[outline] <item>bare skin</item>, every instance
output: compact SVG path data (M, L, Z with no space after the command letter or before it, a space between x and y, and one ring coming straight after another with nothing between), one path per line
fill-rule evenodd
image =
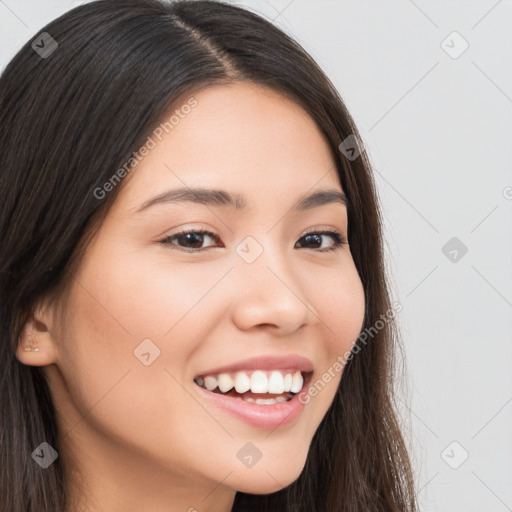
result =
M193 94L199 104L147 154L126 179L115 202L89 248L64 297L52 305L41 300L27 324L16 355L23 364L44 366L58 413L61 447L59 455L67 470L66 481L70 494L85 512L230 512L237 490L261 495L278 491L296 480L304 467L311 440L331 404L342 374L338 371L290 425L270 431L254 427L240 419L205 402L193 380L200 372L256 355L298 354L314 362L313 382L326 372L340 355L350 350L362 327L365 301L363 289L348 244L326 253L320 250L336 245L331 235L305 240L305 231L335 230L347 238L347 207L335 201L302 212L290 210L299 198L322 188L342 191L329 148L316 124L300 106L270 89L249 83L210 87ZM244 195L249 207L243 214L229 208L191 203L159 203L137 213L139 206L163 192L178 187L208 187ZM219 241L206 235L194 246L182 236L166 246L160 241L188 227L218 234ZM245 467L235 455L249 440L262 452L262 458L251 468ZM151 339L161 354L147 367L133 353L144 339ZM264 250L250 265L235 250L250 235ZM40 348L38 352L22 351L27 342Z

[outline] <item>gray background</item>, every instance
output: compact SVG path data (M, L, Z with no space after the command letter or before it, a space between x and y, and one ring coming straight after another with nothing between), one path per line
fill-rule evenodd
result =
M421 509L427 512L499 512L512 510L512 321L512 188L510 140L512 123L512 1L500 0L461 1L381 0L277 0L270 2L262 0L236 2L266 16L300 42L319 63L341 93L360 130L375 172L378 191L384 214L387 262L394 296L404 307L398 317L405 346L408 375L399 388L399 403L415 465ZM82 1L0 0L0 65L2 69L24 42L32 39L45 24Z

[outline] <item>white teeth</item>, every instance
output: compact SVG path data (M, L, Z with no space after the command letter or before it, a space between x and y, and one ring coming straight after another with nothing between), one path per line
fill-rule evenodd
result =
M277 403L276 399L256 399L255 403L262 405L272 405Z
M259 370L253 372L251 379L251 393L268 393L268 379L264 372Z
M251 379L243 372L238 372L235 377L235 381L234 382L236 391L241 394L246 392L251 389Z
M284 390L285 392L289 392L291 388L292 382L292 374L288 373L287 373L284 378Z
M284 392L284 381L283 377L281 373L277 371L273 371L268 382L268 392L272 394L280 394Z
M218 382L219 390L224 393L225 393L229 391L234 387L234 383L232 378L231 378L229 374L225 373L221 373L218 377Z
M256 399L256 400L250 397L241 397L242 400L252 403L256 403L262 405L271 405L276 403L280 403L288 401L287 397L280 396L273 399Z
M259 370L255 370L250 376L244 371L239 371L235 375L227 373L222 373L216 376L208 375L204 377L197 377L194 382L210 391L214 391L218 386L220 393L227 393L234 388L238 394L243 394L249 391L253 393L260 393L281 394L290 392L297 393L302 389L304 382L303 376L299 370L294 373L286 373L282 370L267 371Z
M216 388L218 384L216 378L212 376L206 376L204 379L204 384L207 390L212 391Z
M302 375L300 371L298 371L293 375L292 384L290 391L294 393L298 393L302 388L303 384L303 379Z

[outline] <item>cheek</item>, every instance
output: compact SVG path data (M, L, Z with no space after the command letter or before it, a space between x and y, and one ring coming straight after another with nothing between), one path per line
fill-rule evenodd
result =
M160 270L148 269L144 278L141 271L124 274L127 268L119 264L116 268L107 266L94 270L84 269L70 293L63 322L63 328L59 335L62 352L59 366L66 384L60 391L66 431L76 428L77 433L87 433L87 426L145 456L161 460L164 465L172 461L191 459L205 461L209 448L207 442L212 429L216 435L222 435L222 431L202 407L193 400L183 386L187 362L194 350L193 340L205 339L193 310L180 322L179 320L218 279L218 273L211 277L213 283L199 283L185 298L175 291L170 293ZM175 328L166 338L153 336L161 354L147 367L134 354L134 350L143 339L152 337L152 331L162 335L175 324ZM175 439L197 439L196 446L191 447L191 443L176 443ZM172 272L177 275L184 277L184 272ZM211 467L216 467L216 460L211 460Z
M189 321L199 309L203 314L210 307L208 294L226 271L226 262L209 263L178 262L176 256L167 255L163 248L156 258L147 250L124 252L114 249L104 252L104 257L97 257L95 261L103 261L102 266L92 265L85 271L84 280L90 283L91 293L111 318L106 320L109 325L114 318L118 327L126 336L129 332L133 341L149 338L161 339L173 336L170 331L176 331L185 324L193 328L198 323Z
M300 395L303 402L320 411L324 414L332 402L341 379L348 356L363 326L365 309L365 299L363 286L354 265L348 265L343 271L334 273L331 269L324 274L317 274L315 281L308 284L311 288L311 304L318 315L318 328L322 335L322 345L318 352L318 362L313 379L308 388Z
M171 411L182 406L175 401L184 394L178 383L186 379L190 360L215 326L219 306L218 296L212 290L226 271L226 265L221 262L216 266L176 263L164 258L148 258L136 252L117 253L113 250L106 250L88 261L78 276L68 312L68 319L63 339L73 340L73 350L66 353L66 369L77 393L83 396L83 402L91 405L120 379L124 379L113 394L119 394L120 404L141 403L148 412L154 407L159 408L164 400ZM122 397L125 389L131 389L128 402ZM150 389L159 390L149 399L147 395ZM116 413L122 417L122 407ZM164 393L164 398L158 397L158 393Z
M331 270L324 272L316 273L316 280L309 282L311 303L319 317L319 328L324 334L323 340L331 358L348 349L353 345L363 326L365 307L364 289L356 269L353 264L337 272Z

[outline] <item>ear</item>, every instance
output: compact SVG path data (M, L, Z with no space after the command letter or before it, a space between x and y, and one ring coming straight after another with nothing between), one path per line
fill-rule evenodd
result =
M26 322L23 327L19 338L16 352L16 356L19 361L24 364L34 366L45 366L55 363L57 353L55 341L52 336L53 328L53 310L42 305L38 304L31 312ZM26 350L28 346L39 350Z

